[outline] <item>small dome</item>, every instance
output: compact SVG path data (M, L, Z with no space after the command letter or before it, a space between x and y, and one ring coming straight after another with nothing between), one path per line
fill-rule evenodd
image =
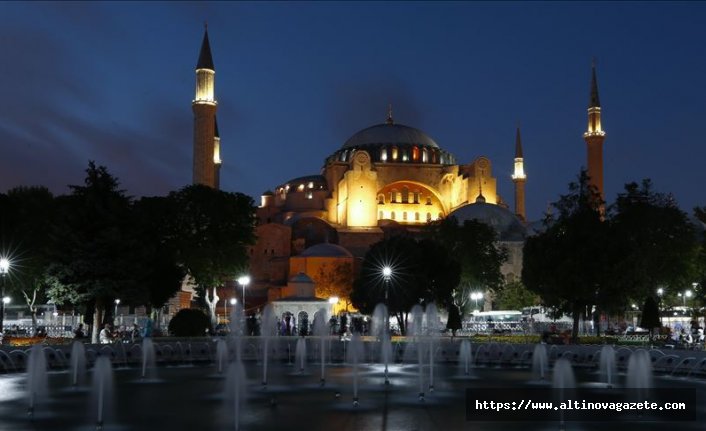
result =
M291 284L292 283L307 283L312 284L314 283L312 279L309 276L302 272L300 272L290 279Z
M308 248L301 253L300 256L305 257L327 257L331 258L338 257L352 258L353 256L350 252L343 247L335 244L325 243L321 243Z
M455 217L461 225L465 220L476 220L492 227L498 232L499 239L503 241L523 241L526 235L526 230L517 216L507 209L497 205L485 203L474 203L459 208L449 214L449 217Z
M274 193L270 190L265 191L262 195L263 196L274 196Z
M346 141L341 149L355 148L380 144L413 145L439 148L436 142L421 130L403 125L399 124L379 124L359 131Z

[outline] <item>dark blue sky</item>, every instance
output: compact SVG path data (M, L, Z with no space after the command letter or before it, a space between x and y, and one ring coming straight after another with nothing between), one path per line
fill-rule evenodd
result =
M591 57L596 56L605 131L605 188L610 202L626 182L651 177L658 191L672 192L683 209L706 204L706 149L706 3L688 2L492 3L388 2L197 3L179 2L18 3L0 2L0 145L0 192L17 185L46 185L56 193L67 193L66 184L81 184L89 158L108 167L132 196L164 194L191 182L193 74L203 33L203 22L207 19L216 72L219 126L222 142L222 189L247 193L259 200L260 193L294 177L320 172L323 160L358 130L384 121L388 102L392 102L396 122L422 129L464 164L483 154L491 158L500 193L511 204L515 124L521 123L526 166L528 218L539 219L548 202L556 200L585 163L586 151L582 135L586 126Z

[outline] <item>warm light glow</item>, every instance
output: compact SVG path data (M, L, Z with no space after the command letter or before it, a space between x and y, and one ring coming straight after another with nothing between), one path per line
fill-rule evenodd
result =
M235 305L237 302L237 298L231 298L229 302L230 302L231 305Z
M215 73L213 70L205 69L196 69L196 89L195 98L193 102L195 104L209 104L214 105L216 104L214 96Z
M514 172L512 176L513 181L514 180L522 180L526 179L526 176L524 172L523 165L523 158L515 158L514 167Z
M220 139L218 138L214 138L214 163L217 164L221 164L222 162L221 158L220 157Z
M239 284L243 286L247 286L250 282L251 281L249 276L247 275L246 275L239 277L238 280L237 280Z
M116 305L119 305L121 301L120 299L115 299L115 301L114 301Z
M392 274L392 270L389 266L385 266L382 270L383 276L386 277L386 278L391 276Z
M11 298L7 296L5 297L3 297L2 302L6 305L10 303L11 302Z
M472 300L479 300L483 299L483 293L479 292L472 292L470 296Z
M333 296L328 299L329 304L335 305L336 304L339 302L339 298L337 296Z

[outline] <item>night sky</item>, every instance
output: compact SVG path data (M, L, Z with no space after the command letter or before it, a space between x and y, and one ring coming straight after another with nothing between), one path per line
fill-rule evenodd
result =
M388 102L393 104L395 122L422 129L464 164L483 154L491 159L501 196L513 204L511 174L516 124L521 124L525 160L528 219L539 219L550 201L555 201L587 161L582 134L586 128L591 58L596 57L604 129L607 133L604 151L606 196L611 202L626 182L651 177L658 191L673 193L682 209L690 212L695 205L706 205L706 141L706 2L479 3L371 2L254 3L120 2L76 3L0 2L0 146L0 192L18 185L45 185L58 194L68 193L67 184L81 184L89 159L108 167L130 196L162 195L191 183L192 149L192 111L196 63L206 20L215 64L222 165L221 189L248 193L258 202L262 192L295 177L319 173L324 160L357 131L385 120Z

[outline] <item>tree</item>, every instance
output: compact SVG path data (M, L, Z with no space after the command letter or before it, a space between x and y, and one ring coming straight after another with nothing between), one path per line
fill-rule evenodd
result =
M337 297L346 303L346 311L351 301L350 296L353 288L354 276L351 262L338 262L323 263L315 274L311 277L315 283L317 296L324 298Z
M601 304L614 293L609 287L609 279L607 272L609 265L608 246L607 242L609 235L608 224L604 223L599 209L602 203L595 188L590 185L584 169L580 174L577 182L569 183L569 193L560 197L559 201L551 205L558 211L556 216L548 215L544 222L545 231L527 239L523 253L522 283L531 291L541 296L545 305L557 307L562 311L572 312L573 317L573 341L577 339L579 318L592 304Z
M660 318L658 305L653 296L649 295L646 299L642 309L642 316L640 324L641 328L648 328L652 337L653 334L653 329L662 327Z
M197 290L203 300L207 300L207 290L216 288L245 270L248 261L247 246L254 243L255 208L252 198L243 194L225 192L201 185L190 185L168 195L178 210L171 226L171 239L177 252L177 259L197 285ZM212 320L215 321L215 311L209 306Z
M397 319L402 334L406 332L408 312L416 304L429 304L437 301L443 306L449 303L453 287L458 284L459 269L457 265L442 246L429 240L417 241L410 236L402 234L390 237L372 245L364 258L360 275L355 281L351 297L354 306L364 313L371 314L378 303L385 303L386 291L389 291L387 302L389 314ZM388 265L393 271L387 283L381 269Z
M452 303L458 310L461 317L466 314L470 305L470 294L475 291L486 291L499 292L504 284L504 278L501 272L501 266L507 259L507 252L498 242L497 234L494 228L476 220L466 220L461 226L456 219L452 217L430 224L427 230L427 237L433 238L447 250L446 254L459 264L460 274L460 279L451 293ZM446 308L450 311L451 303Z
M614 248L615 264L613 268L613 281L624 294L639 298L643 298L654 294L658 286L666 286L676 290L690 285L694 280L696 269L695 264L698 253L698 244L693 225L689 222L687 214L679 209L671 196L655 192L649 179L644 179L640 185L633 182L625 185L625 191L618 195L611 219L612 230L611 239Z
M520 310L524 307L540 303L539 302L539 297L534 293L529 290L520 282L512 282L507 284L498 294L496 298L500 309L509 310Z
M169 321L168 329L170 334L179 337L190 337L203 336L210 325L209 317L204 314L201 310L195 309L182 309Z
M45 300L45 270L48 262L49 246L49 237L53 219L54 197L46 187L18 187L9 190L3 202L2 213L3 217L2 242L7 243L12 251L12 286L21 294L30 312L33 331L36 331L37 321L37 303ZM0 317L0 327L2 327L2 317Z
M98 334L106 309L110 309L109 305L121 292L134 286L134 267L138 264L135 250L140 249L130 215L130 200L118 186L118 180L110 174L104 166L97 167L91 160L83 186L72 185L70 195L57 198L57 220L52 233L53 241L51 263L46 270L51 285L47 293L58 304L90 304L93 309L93 323L92 342L98 342Z

